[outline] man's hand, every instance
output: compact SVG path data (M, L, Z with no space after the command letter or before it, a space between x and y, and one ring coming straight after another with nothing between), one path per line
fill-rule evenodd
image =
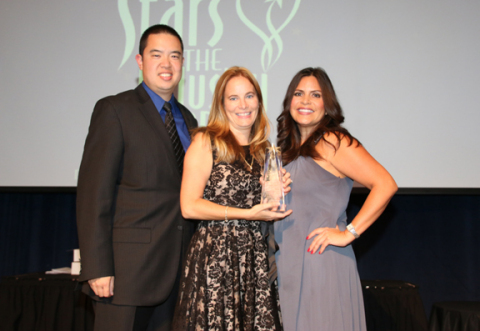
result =
M113 296L114 292L114 276L106 276L108 277L104 277L87 280L90 286L96 295L100 297L109 297Z

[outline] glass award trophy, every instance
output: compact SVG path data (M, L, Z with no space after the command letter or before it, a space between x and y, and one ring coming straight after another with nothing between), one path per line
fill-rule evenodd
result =
M264 181L262 185L262 189L261 202L264 203L273 202L277 202L279 205L277 210L281 211L285 211L285 200L283 186L282 163L281 153L280 148L274 146L267 147L265 157L265 162L263 175Z

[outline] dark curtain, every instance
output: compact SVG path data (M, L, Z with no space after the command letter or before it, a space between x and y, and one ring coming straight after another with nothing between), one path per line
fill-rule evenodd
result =
M478 222L480 213L480 196L474 195L396 195L393 199L380 219L354 243L360 277L367 280L384 279L407 281L419 286L422 299L428 316L433 303L440 301L467 300L480 301L480 283L478 279L480 272L480 227ZM71 265L73 249L78 247L75 219L75 193L0 193L0 276L38 272ZM367 196L364 194L352 194L348 212L349 219L353 219Z
M75 219L75 193L0 193L0 276L12 275L51 270L52 268L69 267L73 259L73 249L78 247L78 243Z
M433 303L440 301L480 301L480 284L478 280L480 273L480 196L450 195L396 195L380 218L354 243L360 277L364 279L389 279L406 281L418 285L428 318ZM367 196L354 194L351 198L348 213L350 220L355 216Z

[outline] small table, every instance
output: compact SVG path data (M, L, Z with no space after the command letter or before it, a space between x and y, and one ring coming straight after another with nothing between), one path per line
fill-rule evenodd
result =
M439 302L433 304L430 319L430 331L461 331L480 330L480 302L458 301L454 302Z
M91 299L77 289L76 277L69 275L49 275L38 273L7 277L3 277L0 283L0 325L2 330L29 331L61 331L68 330L81 331L92 330L94 314Z
M421 298L417 286L403 281L387 280L361 280L364 299L367 328L368 331L426 331L428 327L427 319Z

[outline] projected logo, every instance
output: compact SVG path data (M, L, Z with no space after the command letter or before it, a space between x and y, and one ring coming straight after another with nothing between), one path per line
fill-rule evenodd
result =
M249 54L243 54L243 58L235 60L237 64L247 67L255 74L261 86L265 105L268 111L268 72L282 56L283 44L281 33L294 17L298 10L301 0L267 0L263 1L239 0L224 2L217 0L204 1L200 0L146 0L134 1L118 0L118 8L125 34L125 48L119 69L136 54L135 50L141 33L151 25L158 23L167 24L175 28L184 41L184 54L185 58L183 78L179 85L178 96L179 101L196 114L200 125L206 125L213 92L218 78L232 60L231 50L245 45L231 45L231 40L243 39L238 36L257 36L256 40L247 45ZM141 31L136 31L135 25L140 26ZM139 18L140 22L134 20L134 17ZM151 17L158 17L152 22ZM239 27L243 23L243 29Z
M243 11L241 1L237 0L236 3L236 7L237 13L242 22L251 30L263 40L264 44L261 54L262 67L264 71L266 71L275 64L280 57L283 50L283 44L280 33L294 17L297 11L301 1L300 0L296 0L289 15L283 23L277 28L274 25L272 21L272 12L274 5L278 5L279 8L282 8L282 0L266 0L266 2L271 2L266 14L266 22L268 29L269 35L263 31L247 18ZM274 47L272 41L276 43L277 49L277 53L274 60ZM244 3L251 5L252 1L244 1Z

